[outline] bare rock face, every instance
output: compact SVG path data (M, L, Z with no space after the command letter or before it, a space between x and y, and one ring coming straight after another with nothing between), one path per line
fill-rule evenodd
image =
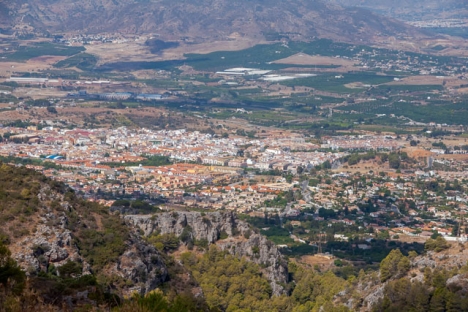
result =
M64 212L57 212L44 206L44 212L35 227L35 231L29 235L22 238L14 242L10 247L13 256L20 266L28 273L43 271L47 271L48 267L52 265L59 267L70 261L78 262L82 264L83 268L82 274L90 274L90 266L80 254L78 247L73 244L73 235L71 231L67 229L67 218ZM42 191L39 195L40 199L45 199Z
M154 233L167 234L172 234L179 236L185 231L192 235L193 239L199 240L204 239L211 243L215 243L223 250L240 257L246 257L261 266L265 275L269 280L275 295L279 295L285 292L284 286L288 281L288 276L287 265L282 256L274 244L261 235L257 234L252 234L248 224L242 221L238 220L235 214L231 212L218 212L210 213L188 212L174 212L170 213L163 213L152 216L146 215L128 215L124 217L127 224L138 227L146 237Z
M366 310L370 311L375 304L377 304L384 296L384 290L385 284L382 284L377 287L369 294L364 298L364 303L366 306Z
M127 241L129 248L119 258L117 262L112 266L108 273L122 277L123 279L130 280L134 286L123 290L124 294L128 296L135 292L142 294L144 294L156 288L166 280L168 272L165 264L158 251L152 246L143 241L136 235L132 234L128 242Z
M436 267L437 263L437 262L431 259L431 255L435 254L431 251L430 250L427 254L427 256L422 257L424 256L416 257L412 262L412 266L422 269L426 268L427 267L432 268L432 269Z
M58 268L70 261L82 264L82 275L92 274L92 267L81 254L79 247L74 243L74 233L69 226L67 214L74 210L74 206L65 200L64 195L54 191L47 185L43 185L37 196L41 202L47 203L53 200L61 204L59 209L53 208L47 204L41 205L38 211L37 220L31 225L32 231L26 236L12 241L9 247L13 257L27 274L35 274L41 271L47 272L52 266ZM167 268L158 251L152 246L147 243L138 235L131 233L125 244L127 249L116 261L104 269L104 274L119 276L132 285L120 290L126 295L136 292L143 294L154 289L165 281L167 277Z
M174 234L179 237L189 225L190 231L195 239L206 239L209 243L213 243L217 241L221 235L221 233L225 233L229 236L233 236L237 233L242 234L250 228L245 223L239 224L232 213L225 213L217 212L205 214L197 212L174 212L158 214L153 216L135 215L125 216L126 222L143 230L145 236L149 236L155 232L162 234Z
M448 288L453 292L461 291L462 293L467 294L468 292L468 273L464 273L462 274L458 274L450 278L446 281L447 288Z

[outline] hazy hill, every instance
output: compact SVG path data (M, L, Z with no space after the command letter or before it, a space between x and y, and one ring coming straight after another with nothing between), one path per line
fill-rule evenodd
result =
M26 22L37 30L46 30L51 33L78 32L92 33L117 32L137 34L148 33L157 34L166 39L176 39L187 37L203 40L224 39L233 34L254 38L262 39L265 34L287 34L292 39L306 40L313 37L323 37L341 41L373 42L377 37L397 36L404 37L422 35L419 31L400 22L379 16L364 9L356 8L346 9L328 1L312 0L251 0L202 0L187 1L181 0L172 1L166 0L85 0L81 1L65 0L26 0L12 1L0 0L2 11L1 27L6 28Z
M460 0L447 0L443 1L433 0L394 0L390 1L386 0L335 0L336 3L346 7L360 7L375 11L381 14L407 20L420 19L443 18L466 18L468 7L467 1Z

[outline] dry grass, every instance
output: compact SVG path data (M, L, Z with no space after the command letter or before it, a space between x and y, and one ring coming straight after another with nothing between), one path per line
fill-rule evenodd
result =
M449 160L464 161L468 161L468 154L445 154L443 155L437 155L434 157L435 159L444 160Z
M60 97L60 98L64 98L66 97L68 92L66 91L61 91L60 89L56 88L31 88L21 87L19 88L15 88L12 94L18 98L27 98L29 97L33 99L55 98Z
M399 233L398 236L400 238L396 239L392 239L392 240L410 244L413 243L419 243L424 244L428 238L427 237L413 236L408 235Z
M334 264L334 259L331 255L330 257L322 255L306 255L301 257L298 261L300 263L305 264L311 267L313 267L317 265L321 270L327 270L331 268Z
M253 39L241 37L233 37L233 40L217 41L200 43L192 44L182 44L178 47L171 49L165 50L163 54L164 57L172 57L175 55L179 55L183 56L184 53L195 53L204 54L213 52L218 51L236 51L246 49L254 46L258 44L264 44L268 42L263 42L256 39Z
M15 72L30 72L34 71L34 72L53 69L52 65L59 61L67 58L68 57L50 56L44 56L42 57L38 57L31 59L26 62L0 62L0 77L8 78Z
M402 79L399 81L393 81L388 83L382 84L385 85L442 85L444 80L444 79L437 78L436 76L423 75L419 76L412 76L406 77Z
M424 157L428 157L432 155L432 153L431 152L424 149L413 147L408 147L408 148L404 150L406 151L409 157L413 158Z
M354 62L350 60L346 60L341 58L328 57L315 55L314 56L303 53L298 53L288 57L272 62L278 64L283 64L306 65L327 65L350 66L354 66Z
M86 46L86 52L98 56L98 65L106 63L128 61L158 61L179 59L183 59L185 53L197 53L204 54L216 51L233 51L245 49L253 46L257 44L262 43L255 40L240 37L232 40L208 42L204 43L187 44L182 43L177 47L165 50L160 54L153 54L149 51L149 47L145 45L143 41L137 42L135 41L117 44L113 44L111 43Z

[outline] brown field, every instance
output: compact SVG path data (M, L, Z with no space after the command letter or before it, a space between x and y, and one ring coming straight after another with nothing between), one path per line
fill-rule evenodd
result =
M412 147L407 147L405 150L407 153L409 157L413 158L424 157L428 157L432 155L432 153L431 152L420 148Z
M303 53L298 53L294 55L275 61L272 63L281 64L306 65L329 65L350 66L354 66L354 62L350 60L347 60L339 58L319 56L315 55L313 56Z
M468 161L468 154L446 154L442 155L437 155L433 158L438 159L452 160L463 161Z
M27 113L18 111L14 110L16 111L4 111L0 113L0 120L3 121L11 121L28 119L31 116Z
M397 239L393 239L391 240L407 243L420 243L424 244L426 242L427 238L425 237L416 236L412 236L404 234L398 234L399 238Z
M24 98L29 97L33 99L40 99L54 97L59 97L63 98L67 96L68 91L62 91L54 87L55 88L17 88L11 93L15 96L18 97L22 97Z
M375 172L385 172L388 174L392 173L394 170L389 168L388 162L386 163L379 163L379 161L375 160L371 160L367 161L362 161L357 164L352 166L347 165L347 163L343 164L345 165L336 169L332 170L333 172L338 173L343 172L347 172L352 174L357 173L366 173L370 171L371 170ZM348 166L348 169L343 167Z
M68 58L61 56L41 56L43 57L38 57L31 59L26 62L0 62L0 77L10 77L13 72L25 72L38 71L52 69L52 65L59 61Z
M254 46L258 44L264 44L268 42L266 42L255 40L250 38L246 38L238 36L231 36L231 40L208 42L192 44L182 44L178 47L171 49L165 50L162 57L171 57L175 56L182 57L186 53L194 53L205 54L217 51L236 51L246 49Z
M329 269L333 266L334 258L333 256L315 255L306 255L301 257L298 261L299 262L310 266L313 267L317 264L321 270L327 270Z
M86 52L97 56L98 60L98 65L102 65L104 63L109 63L123 61L152 61L163 60L158 56L150 54L148 47L142 43L132 42L126 42L128 43L114 44L110 43L106 44L102 44L90 45L86 46Z
M444 81L446 82L446 86L458 86L464 83L464 81L459 79L455 77L451 77L437 78L437 76L423 75L413 76L406 77L398 81L394 81L387 83L382 84L385 85L443 85Z
M273 63L280 64L303 65L316 66L325 65L336 65L341 67L335 68L317 68L313 70L320 72L347 72L351 70L358 70L353 61L339 58L329 57L314 55L314 56L303 53L298 53L289 57L274 61ZM308 72L311 70L307 68L301 68L293 67L280 70L283 72Z
M128 61L156 61L180 59L184 59L184 53L198 53L203 54L218 51L233 51L245 49L253 46L259 42L246 38L237 38L232 40L209 42L205 43L185 44L183 43L178 47L165 50L160 54L151 54L148 47L144 43L144 41L136 42L129 42L117 44L104 44L90 45L86 46L86 52L98 56L98 65L105 63Z
M448 146L455 146L468 145L468 137L462 137L458 136L452 137L448 136L450 137L445 137L443 138L443 142Z
M448 39L438 39L437 41L433 40L430 42L431 46L441 45L447 47L447 48L439 52L438 54L442 55L453 56L468 57L468 41L465 39L457 37L451 37Z
M384 36L380 41L378 37L373 39L377 40L373 46L395 50L402 50L420 53L424 53L425 49L439 45L447 47L446 49L437 53L432 50L431 52L435 54L449 56L455 56L464 57L468 56L468 42L466 39L455 37L450 37L434 39L430 38L412 38L409 40L404 39L402 40L395 37L390 37Z

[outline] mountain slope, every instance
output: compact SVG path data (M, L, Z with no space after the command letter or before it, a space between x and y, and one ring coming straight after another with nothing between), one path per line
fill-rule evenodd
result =
M70 309L88 304L92 306L115 304L123 298L136 293L144 295L158 288L163 289L172 299L181 296L198 303L202 309L204 299L197 282L165 248L160 248L161 240L170 244L173 251L178 251L179 245L182 249L191 250L195 247L198 255L213 250L219 250L220 254L231 255L231 260L250 263L248 271L257 277L259 285L269 285L265 293L269 296L280 296L286 293L285 286L289 281L286 261L272 242L251 230L248 224L240 220L231 212L216 212L212 213L186 212L158 213L151 215L128 215L121 218L120 213L110 213L109 208L79 198L64 184L51 180L39 173L21 166L13 166L0 163L0 251L0 284L5 284L8 290L8 276L12 276L22 283L18 289L24 288L24 279L13 262L4 260L9 254L29 278L27 289L32 289L39 294L32 297L46 304L59 305L66 304ZM0 285L0 311L4 311L2 307L3 300L9 296ZM173 308L177 311L194 310Z
M379 16L363 9L346 9L326 1L316 0L312 1L302 0L255 0L251 1L241 0L215 0L175 1L163 0L153 1L87 0L77 2L70 0L38 0L34 1L22 0L13 3L8 1L2 0L0 6L8 6L9 10L8 18L1 22L3 27L26 23L34 26L37 30L44 29L52 33L73 32L93 33L116 32L135 34L153 33L167 39L178 39L186 37L201 40L214 40L225 39L233 33L260 40L267 34L275 33L288 34L291 39L307 40L313 37L323 37L341 41L372 42L378 37L387 36L413 37L422 35L419 31L400 22Z
M360 7L375 11L380 14L406 20L437 18L465 18L468 8L466 1L452 0L439 1L437 0L394 0L390 1L386 0L335 0L336 3L346 7Z
M71 262L80 269L74 271L78 276L94 274L100 279L108 279L112 276L114 286L124 293L139 291L143 293L153 289L167 279L167 269L158 251L135 234L131 232L120 217L109 213L106 207L80 199L67 187L29 169L1 164L0 169L0 218L2 225L0 232L0 239L9 246L13 257L29 276L36 276L57 270Z

